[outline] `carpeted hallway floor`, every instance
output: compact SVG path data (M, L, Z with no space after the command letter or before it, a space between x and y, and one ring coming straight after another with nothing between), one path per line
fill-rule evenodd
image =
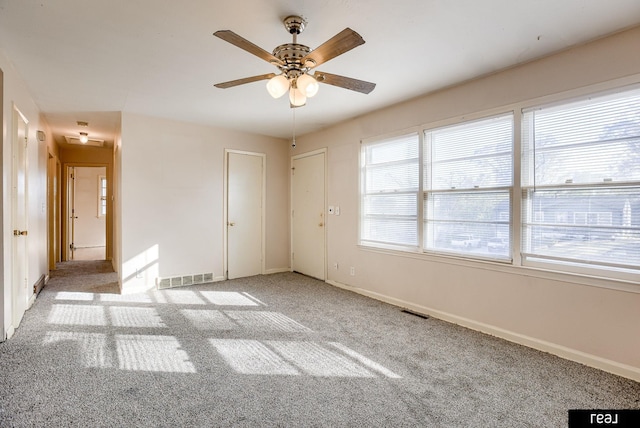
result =
M82 262L62 263L23 320L14 337L0 345L0 427L128 426L153 427L201 426L362 427L470 427L560 427L566 425L568 408L640 408L640 384L432 318L424 319L403 312L398 308L293 273L275 274L134 295L120 295L108 262Z

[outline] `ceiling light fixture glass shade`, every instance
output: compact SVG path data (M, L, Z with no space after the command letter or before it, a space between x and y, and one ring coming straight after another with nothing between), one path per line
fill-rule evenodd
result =
M317 94L319 87L318 83L314 77L310 75L305 73L297 78L297 86L306 96L310 98Z
M88 141L88 134L85 132L80 132L79 135L80 135L79 139L82 144L86 144Z
M268 81L266 86L269 93L273 98L279 98L285 94L289 88L289 81L284 75L280 74L272 78Z
M294 86L292 86L289 91L289 97L291 104L292 105L296 107L302 106L306 104L306 98L307 98L303 92L298 88Z

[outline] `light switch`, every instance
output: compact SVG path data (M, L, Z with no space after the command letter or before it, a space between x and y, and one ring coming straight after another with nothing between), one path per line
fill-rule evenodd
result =
M340 214L340 208L339 206L335 206L335 211L334 209L335 215L339 216Z

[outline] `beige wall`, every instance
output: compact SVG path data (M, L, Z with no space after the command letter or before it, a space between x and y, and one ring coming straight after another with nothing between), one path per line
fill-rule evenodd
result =
M289 178L287 142L274 138L125 113L122 118L121 167L121 214L122 284L124 292L154 286L156 277L169 277L212 272L217 280L224 278L224 149L232 149L266 154L266 269L268 273L289 268L288 194Z
M341 216L328 216L328 276L331 283L445 319L629 377L640 381L640 285L619 284L568 275L546 273L524 268L425 255L414 255L366 249L357 246L358 210L358 159L361 139L383 135L448 119L462 119L469 115L504 110L550 100L640 81L640 27L547 58L494 74L409 101L341 124L324 131L300 137L296 154L328 146L328 204L341 206ZM349 266L355 267L356 276L349 276ZM336 271L332 265L337 262L340 268Z

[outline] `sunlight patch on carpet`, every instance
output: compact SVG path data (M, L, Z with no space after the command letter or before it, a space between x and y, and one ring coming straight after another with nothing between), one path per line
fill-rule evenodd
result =
M169 336L139 335L115 335L116 351L119 363L119 368L124 370L179 373L196 373L194 365L189 361L188 354L181 347L179 342L175 337Z
M67 325L88 326L107 326L107 320L105 314L104 307L100 306L53 304L47 322L50 324Z

